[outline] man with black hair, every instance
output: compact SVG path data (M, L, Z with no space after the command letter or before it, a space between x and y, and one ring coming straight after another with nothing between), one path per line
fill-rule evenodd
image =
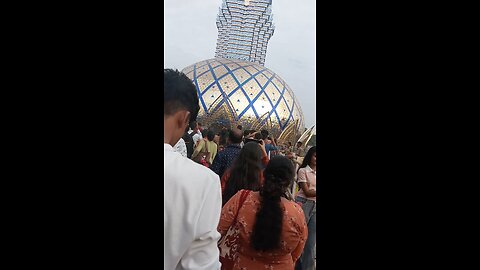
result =
M263 138L262 134L258 132L257 132L253 134L253 139L258 140L262 140Z
M304 157L305 155L305 150L302 146L303 143L300 141L298 141L295 148L294 147L294 151L297 157Z
M241 148L240 144L243 138L243 134L241 130L237 129L234 129L228 132L228 144L226 148L222 151L218 152L217 156L216 156L210 169L220 176L220 179L226 170L233 164L233 162L240 152Z
M217 228L219 222L222 203L220 181L219 177L209 169L189 159L183 157L174 151L173 147L184 133L189 122L196 120L199 109L199 101L196 88L186 75L176 70L164 69L164 189L164 269L197 269L220 269L219 254L217 243L220 237Z

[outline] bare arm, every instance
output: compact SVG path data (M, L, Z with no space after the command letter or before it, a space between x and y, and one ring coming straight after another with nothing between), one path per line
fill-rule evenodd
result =
M300 240L297 246L292 252L292 258L295 263L298 260L302 253L308 236L308 229L303 212L302 210L298 216L297 214L297 219L299 222L300 236Z
M262 154L261 161L264 166L267 166L269 162L269 159L267 153L266 154L265 144L263 140L260 141L263 143L259 144L259 145L262 151Z
M301 188L306 196L311 197L315 197L316 195L316 190L312 189L309 189L308 185L306 184L308 183L302 182L300 183L299 184L300 188Z

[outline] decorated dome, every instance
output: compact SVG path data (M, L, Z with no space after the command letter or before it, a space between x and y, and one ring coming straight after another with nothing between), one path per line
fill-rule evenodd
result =
M193 81L197 89L200 102L199 121L209 126L219 125L231 128L239 124L245 128L258 130L265 127L277 138L286 128L293 137L299 137L304 132L304 117L298 101L290 88L282 78L264 66L254 63L235 59L213 58L196 63L181 70Z

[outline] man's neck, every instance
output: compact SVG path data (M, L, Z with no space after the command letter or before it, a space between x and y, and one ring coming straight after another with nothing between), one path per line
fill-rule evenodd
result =
M173 144L171 143L173 134L169 131L171 130L170 126L168 126L164 124L164 143L169 144L173 147L174 147L175 143ZM164 118L165 123L167 122Z
M171 145L170 140L171 142L171 136L170 134L166 134L164 131L164 143L169 144ZM173 148L173 145L172 146Z
M229 144L227 145L229 146L240 146L241 143L231 143Z

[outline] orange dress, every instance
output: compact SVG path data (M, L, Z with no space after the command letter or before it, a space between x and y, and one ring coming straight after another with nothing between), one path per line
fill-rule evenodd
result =
M279 249L267 252L261 252L253 249L250 239L255 221L256 214L260 207L260 193L251 191L239 211L237 221L240 225L239 255L234 264L234 269L249 270L270 269L281 270L293 270L296 262L302 253L307 237L308 231L303 211L299 205L292 201L282 198L281 202L283 211L283 226L281 234L281 246ZM233 222L238 209L241 192L240 190L226 203L222 209L218 230L223 237Z

